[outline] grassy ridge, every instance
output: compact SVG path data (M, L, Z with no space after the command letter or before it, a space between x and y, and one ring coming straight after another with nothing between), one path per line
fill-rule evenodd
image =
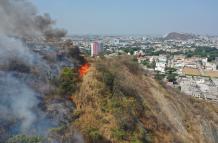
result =
M217 140L216 135L218 131L218 109L216 104L200 101L181 94L160 84L156 81L148 76L147 77L134 59L127 57L119 57L112 59L101 58L91 62L92 65L89 73L84 77L79 89L73 94L73 102L76 104L77 108L74 114L75 120L71 124L78 129L84 136L86 142L101 143L108 142L129 143L141 143L146 142L165 143L176 142L181 143L186 142L201 143L208 142L215 143Z

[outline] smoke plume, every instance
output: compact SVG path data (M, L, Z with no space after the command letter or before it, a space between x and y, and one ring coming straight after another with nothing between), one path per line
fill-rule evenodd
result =
M33 57L29 49L25 46L23 44L20 40L13 38L8 37L1 35L0 38L0 65L8 65L12 59L13 60L20 61L20 62L25 63L29 65L31 65L33 62Z
M29 129L34 121L36 120L36 116L32 111L37 105L39 101L37 99L33 90L32 90L26 85L9 74L5 73L1 73L0 76L0 81L1 99L0 103L1 119L8 121L9 121L15 118L16 120L20 120L20 130L23 132L29 130Z
M55 100L51 102L50 100L44 100L46 95L52 91L51 89L53 85L50 84L54 76L58 75L61 68L66 65L74 65L67 55L59 60L58 55L60 49L52 45L52 44L48 46L44 40L53 40L55 41L60 39L66 35L66 30L54 28L55 21L51 19L48 14L38 15L36 9L29 0L0 0L0 65L0 138L0 142L6 142L11 137L18 134L35 135L41 135L45 136L48 135L49 129L62 123L69 123L65 120L71 119L71 108L73 108L73 104L67 100ZM83 139L74 131L71 136L67 137L74 142L83 142ZM52 52L54 55L52 62L48 60L45 55L51 55ZM70 47L73 48L73 44L70 43ZM54 141L59 140L54 137ZM38 40L42 40L43 42L38 42ZM63 133L57 133L60 135Z
M44 83L38 82L42 79L37 80L38 76L31 73L30 69L35 66L36 69L42 68L45 70L50 70L46 68L50 67L26 46L19 40L15 38L4 36L0 36L0 92L1 90L0 97L0 130L7 129L1 132L0 138L0 142L3 141L7 133L10 136L14 134L34 134L43 135L47 133L49 127L53 127L50 123L54 124L46 117L46 114L39 107L40 101L39 97L43 97L42 93L33 88L34 86L38 86L41 84L45 85L48 83ZM40 74L44 74L41 70Z
M11 36L15 36L25 38L34 38L44 36L49 34L47 33L50 33L49 38L60 38L66 35L66 31L59 29L53 29L52 25L56 22L52 20L48 14L44 14L43 16L37 14L37 10L36 9L32 4L32 3L27 0L1 0L0 3L0 20L1 18L0 27L0 33L2 33Z
M44 95L39 86L47 87L47 80L42 80L41 76L42 74L45 78L51 69L47 61L43 60L39 54L35 53L31 47L23 43L27 39L38 39L45 38L58 39L65 36L66 32L64 30L54 29L53 26L54 22L48 14L42 15L43 16L38 15L35 7L27 0L0 0L0 54L0 107L0 142L4 142L13 135L20 134L30 134L45 135L49 128L56 124L50 120L40 107L39 105ZM39 75L36 75L37 71Z

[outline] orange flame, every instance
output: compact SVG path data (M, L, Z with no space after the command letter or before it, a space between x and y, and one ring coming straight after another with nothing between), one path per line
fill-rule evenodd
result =
M88 73L90 65L87 63L83 65L82 65L79 70L80 77L82 77Z

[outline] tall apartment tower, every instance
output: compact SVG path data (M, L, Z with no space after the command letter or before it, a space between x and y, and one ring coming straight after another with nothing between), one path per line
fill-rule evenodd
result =
M101 53L103 52L103 47L102 43L97 42L93 42L92 44L91 42L91 55L92 57L97 56Z

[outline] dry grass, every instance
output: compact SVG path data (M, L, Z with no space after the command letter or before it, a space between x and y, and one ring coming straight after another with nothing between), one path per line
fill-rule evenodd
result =
M170 143L172 142L181 143L185 142L190 143L216 143L215 137L218 131L218 108L217 104L209 103L195 99L177 92L172 89L163 86L149 76L145 76L143 72L131 58L122 57L111 59L97 59L96 61L92 61L90 71L84 78L79 90L73 96L73 100L77 106L77 110L80 114L79 116L73 124L86 136L86 141L89 142L125 142L139 142ZM101 138L94 141L90 136L90 129L94 129L93 133L100 134ZM114 82L108 82L108 79L112 80ZM119 129L115 133L114 129Z
M87 135L88 133L87 134L88 129L94 128L98 129L101 134L102 135L107 139L111 138L110 130L116 127L116 121L114 117L110 114L102 112L101 107L101 103L103 99L101 94L101 90L103 90L104 86L98 80L94 78L97 73L96 69L94 67L90 67L90 72L86 75L85 75L79 91L74 95L73 96L72 100L74 101L77 106L77 111L81 112L81 114L79 118L74 122L74 125L81 130L81 132Z

